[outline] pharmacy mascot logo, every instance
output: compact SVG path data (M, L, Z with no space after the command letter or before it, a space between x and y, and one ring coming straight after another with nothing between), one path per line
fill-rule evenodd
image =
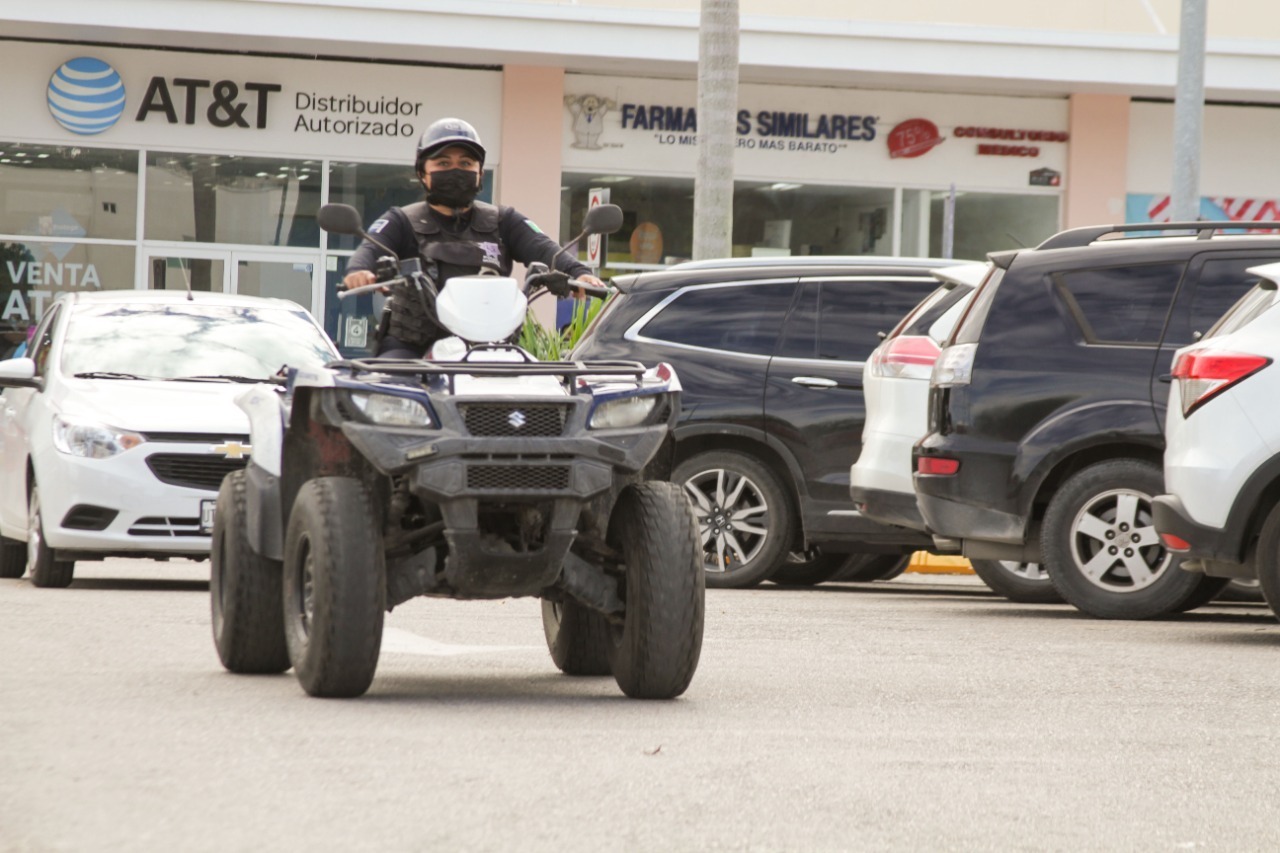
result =
M47 98L51 114L58 123L71 132L83 135L98 134L112 127L123 114L125 106L125 89L120 76L110 65L96 58L79 57L62 64L50 79Z

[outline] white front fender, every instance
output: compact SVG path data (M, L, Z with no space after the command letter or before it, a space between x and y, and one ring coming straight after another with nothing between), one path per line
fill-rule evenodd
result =
M256 465L274 477L281 477L285 409L279 392L264 386L255 386L236 397L235 402L248 416L250 422L251 444L252 448L250 464Z

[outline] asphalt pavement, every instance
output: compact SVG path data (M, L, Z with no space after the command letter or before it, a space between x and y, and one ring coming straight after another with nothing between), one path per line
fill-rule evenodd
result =
M239 677L222 670L210 639L206 563L113 560L80 566L69 590L35 590L28 581L0 580L0 851L191 850L1268 850L1280 847L1280 733L1279 624L1263 606L1220 604L1174 618L1138 623L1091 621L1066 606L1020 606L995 598L973 577L909 575L887 583L709 592L706 635L700 668L686 696L666 703L626 700L610 678L569 678L558 673L545 650L537 601L462 602L416 599L390 613L377 678L362 700L315 700L304 695L292 675Z

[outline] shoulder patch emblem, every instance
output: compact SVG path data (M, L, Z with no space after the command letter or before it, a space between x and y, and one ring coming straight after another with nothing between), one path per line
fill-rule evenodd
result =
M388 219L378 219L369 226L368 231L370 233L380 233L388 223Z
M535 232L540 234L543 233L542 229L535 223L531 220L525 218L524 223L526 225Z

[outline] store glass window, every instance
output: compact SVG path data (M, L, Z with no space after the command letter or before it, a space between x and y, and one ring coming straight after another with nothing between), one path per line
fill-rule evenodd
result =
M988 252L1036 246L1059 230L1059 196L1055 194L1020 195L1016 194L967 192L957 191L955 200L953 248L951 257L959 259L984 260ZM942 257L946 200L949 193L940 191L929 193L928 257ZM904 223L910 220L910 207L904 198ZM904 239L903 254L910 254Z
M735 184L732 243L733 257L800 255L891 255L892 248L893 189L806 185L797 183L740 181ZM641 269L688 260L692 255L694 181L690 179L658 177L576 174L562 175L561 242L579 233L591 189L608 189L610 202L622 207L625 226L606 240L608 263L616 270Z
M68 238L136 239L138 168L138 151L84 147L22 144L0 141L0 234Z
M387 164L332 161L329 168L329 202L350 204L359 211L366 228L391 207L401 207L424 200L424 191L409 162L391 165ZM328 238L328 249L353 250L359 245L360 239L346 235L330 234ZM482 189L477 198L485 202L492 202L493 170L486 170Z
M8 357L26 338L28 331L34 327L59 295L70 292L134 288L135 249L131 246L37 242L0 242L0 357Z
M145 237L150 240L317 248L319 244L319 229L315 219L320 205L322 168L320 160L295 160L181 153L149 152L147 158Z

